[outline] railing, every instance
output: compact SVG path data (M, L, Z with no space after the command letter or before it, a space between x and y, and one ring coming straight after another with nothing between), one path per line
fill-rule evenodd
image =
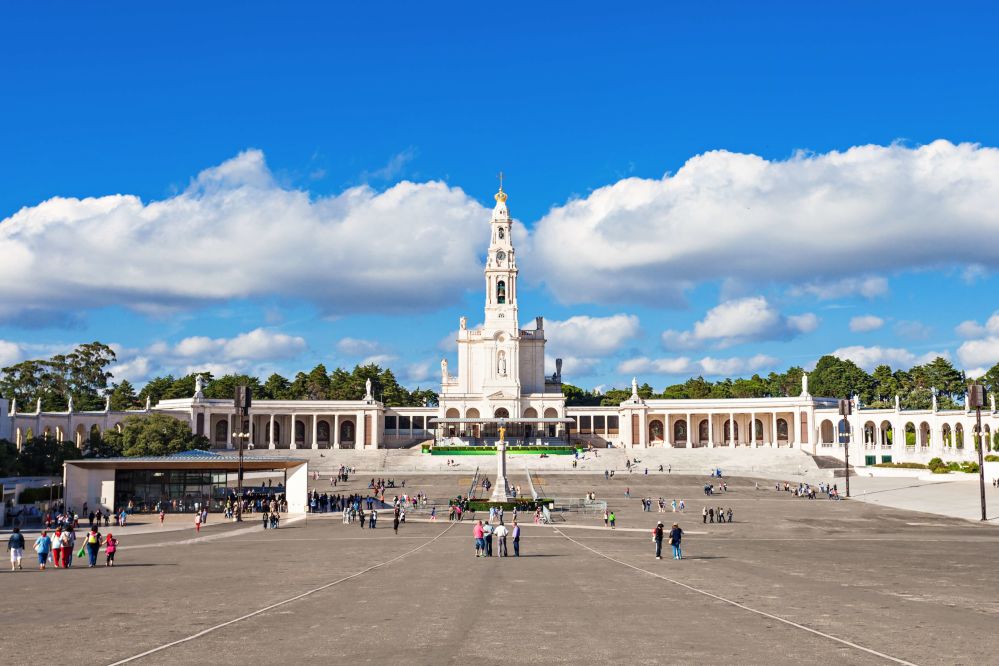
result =
M468 491L466 497L470 498L474 498L474 493L479 482L479 468L477 466L474 474Z

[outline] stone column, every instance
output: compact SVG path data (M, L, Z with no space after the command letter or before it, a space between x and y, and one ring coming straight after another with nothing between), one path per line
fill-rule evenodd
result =
M734 417L734 413L730 412L729 415L729 434L728 445L734 448L735 444L735 434Z
M236 414L231 414L227 416L229 423L228 434L228 438L226 444L226 448L230 450L233 449L233 443L234 435L237 429L233 424L236 418ZM241 423L239 423L239 428L241 431Z
M255 419L254 415L248 415L249 423L249 443L255 447L256 445L255 437L256 433L255 423Z
M691 448L693 423L692 425L692 416L689 412L687 415L686 446L689 450Z
M290 415L290 425L289 429L290 441L289 439L290 444L289 449L297 449L297 418L295 412Z
M507 491L506 466L506 443L502 431L501 436L497 442L497 471L492 494L490 499L494 502L503 502L508 501L509 497Z
M312 441L311 445L313 449L318 449L318 414L313 414L312 431Z
M715 444L713 433L713 418L714 414L709 412L707 415L708 425L708 448L714 448Z
M205 413L206 430L205 434L208 438L210 443L210 448L214 449L216 445L215 440L215 434L213 425L212 420L212 414L210 411Z
M755 412L751 412L750 419L750 446L753 448L757 448L757 439L755 430L756 416ZM760 434L762 438L762 431Z
M274 415L272 412L269 417L268 448L272 449L276 448L274 438Z
M339 415L334 413L333 418L333 449L340 449L341 445L340 440Z
M365 427L364 412L360 411L356 413L355 442L355 449L363 449L365 441Z

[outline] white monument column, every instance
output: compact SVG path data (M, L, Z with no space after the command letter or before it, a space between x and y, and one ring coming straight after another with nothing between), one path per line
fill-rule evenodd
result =
M734 417L734 413L730 412L728 421L729 423L729 433L728 444L731 448L735 446L735 434Z
M751 436L750 445L753 449L757 447L757 441L755 425L756 421L756 416L755 412L751 412L750 419L750 427L749 431Z
M771 413L771 430L770 447L774 448L778 446L777 428L777 415L776 411ZM789 434L789 440L790 438L790 432Z
M501 425L499 429L499 439L497 442L497 471L494 486L490 500L494 502L505 502L509 500L507 489L506 464L506 454L505 427Z

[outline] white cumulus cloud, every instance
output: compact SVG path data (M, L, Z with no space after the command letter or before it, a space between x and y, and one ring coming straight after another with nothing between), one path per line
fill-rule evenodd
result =
M718 150L695 156L674 174L658 179L627 178L554 208L535 225L532 257L556 296L564 302L620 302L628 300L660 304L680 301L690 284L731 278L749 283L777 283L825 294L880 295L887 287L882 275L904 270L944 266L999 266L999 243L982 242L999 232L999 149L939 140L919 147L866 145L822 154L800 153L783 161Z
M880 317L873 315L864 315L851 318L848 329L852 332L868 332L880 329L884 324L884 320Z
M662 358L656 359L640 357L625 360L617 365L618 372L627 375L655 374L668 375L701 375L715 377L731 377L774 368L779 364L779 360L761 353L750 357L736 357L718 358L707 356L696 360L685 357Z
M989 368L999 362L999 311L995 311L983 325L973 321L964 321L957 328L958 333L966 337L971 338L962 343L957 350L957 356L960 362L967 368Z
M611 316L599 317L580 315L564 320L549 320L544 322L545 334L549 351L554 354L603 356L618 351L627 341L638 336L640 332L640 320L636 315L616 314Z
M663 345L669 349L695 349L707 346L723 348L750 341L788 339L802 333L810 332L816 329L819 321L817 316L811 313L792 316L784 316L762 296L753 296L724 302L708 311L704 319L696 322L692 330L686 331L667 330L662 335Z
M316 304L326 315L370 311L420 311L452 302L481 278L479 254L488 241L488 211L459 189L440 182L415 183L403 181L381 192L362 185L331 196L311 197L308 192L282 188L273 178L260 151L249 150L198 175L186 191L164 200L144 202L134 195L118 194L82 199L57 197L22 209L0 223L0 320L30 311L37 320L39 303L53 314L118 304L157 315L182 307L233 298L268 296L301 298Z

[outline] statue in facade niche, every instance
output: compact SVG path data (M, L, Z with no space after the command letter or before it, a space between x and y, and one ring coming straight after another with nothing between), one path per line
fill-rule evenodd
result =
M506 362L505 353L500 350L498 358L498 374L501 376L506 376Z

